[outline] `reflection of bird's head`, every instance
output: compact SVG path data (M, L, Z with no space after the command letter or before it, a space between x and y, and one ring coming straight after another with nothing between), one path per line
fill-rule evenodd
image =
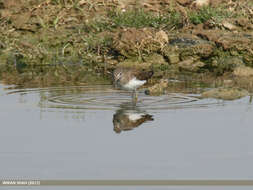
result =
M113 130L117 133L121 133L122 130L121 129L119 123L115 123L114 125L114 129Z
M120 133L121 131L120 123L120 119L118 118L117 114L114 114L113 119L114 130L116 133Z

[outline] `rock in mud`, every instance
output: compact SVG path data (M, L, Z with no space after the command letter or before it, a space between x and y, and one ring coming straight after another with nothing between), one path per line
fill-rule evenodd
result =
M210 6L215 7L221 6L219 5L221 4L227 3L227 0L210 0L209 3L210 1Z
M223 27L228 30L233 31L237 29L237 27L233 24L227 21L223 21L222 24Z
M146 69L151 67L151 63L149 62L145 62L134 60L128 59L124 61L117 64L117 67L134 68L139 69Z
M113 48L121 54L129 58L139 56L139 57L143 55L153 53L151 52L156 52L164 47L167 42L168 42L168 38L165 32L163 31L155 32L155 30L150 28L137 29L135 28L129 28L127 29L123 29L116 33L116 34L113 39Z
M164 94L164 92L168 86L168 80L166 79L162 79L159 81L160 82L148 88L145 92L147 95L159 95Z
M235 68L234 72L233 73L235 76L240 77L249 77L253 76L253 68L245 66L243 66Z
M212 67L213 72L217 75L221 75L225 73L226 72L233 72L235 68L239 67L244 66L244 63L241 57L235 56L223 56L225 57L220 57L213 59L213 60L210 66Z
M4 0L0 1L2 9L3 8L8 9L12 9L17 11L17 10L21 9L23 4L24 4L24 0Z
M252 30L253 28L253 22L252 24L251 19L247 18L239 18L235 20L236 25L237 25L243 29L244 30Z
M182 61L178 63L179 68L186 70L191 71L193 72L198 70L205 65L203 62L199 61L195 61L194 58L189 58L189 59Z
M144 58L145 61L155 65L168 64L162 55L155 53L150 55L149 55L145 57Z
M15 28L19 29L23 29L24 25L28 22L31 16L31 13L25 13L21 15L13 15L11 18L12 23Z
M159 43L160 43L161 47L163 47L167 42L168 44L168 36L165 31L161 30L157 32L156 31L154 40Z
M190 4L190 7L200 8L204 6L209 6L209 5L213 7L216 7L222 3L227 3L227 0L177 0L177 4L178 3L183 6L189 6Z
M202 98L212 98L226 100L232 100L239 99L241 98L249 95L248 91L243 89L237 88L215 88L202 93Z
M210 4L210 0L195 0L193 3L193 7L200 8L204 6L208 6Z
M189 5L194 1L192 0L177 0L177 4L178 3L183 6L185 6Z
M204 30L200 31L192 32L203 39L205 39L215 43L217 47L222 49L223 51L232 52L236 52L242 56L243 56L244 60L247 64L253 64L253 35L248 33L242 33L244 32L238 33L230 32L228 31L226 32L218 30Z
M172 54L168 54L167 56L170 64L175 64L179 62L180 62L179 54L175 53L170 53Z
M135 59L127 59L122 62L118 63L117 66L122 67L128 67L140 69L147 69L152 67L155 68L159 67L158 68L162 65L166 65L168 64L165 60L162 55L156 54L152 54L144 57L144 61L140 61Z
M182 61L189 59L189 57L207 58L208 57L212 54L215 46L215 44L199 38L197 36L193 35L186 34L183 34L175 36L170 36L168 45L164 48L162 50L163 55L168 58L168 59L172 64L177 63L181 60Z

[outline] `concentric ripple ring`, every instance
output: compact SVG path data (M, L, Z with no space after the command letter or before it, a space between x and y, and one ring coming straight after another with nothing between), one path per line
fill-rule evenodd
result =
M40 101L39 106L42 108L50 108L73 109L78 109L101 110L114 110L118 109L120 105L129 103L130 105L132 101L131 96L131 92L119 90L114 89L112 85L90 85L88 86L79 86L57 87L42 88L26 89L16 89L9 91L8 95L9 94L17 93L22 94L29 94L38 93L40 96ZM187 94L173 93L168 94L159 96L150 96L145 94L144 90L140 90L138 94L138 102L136 106L143 109L148 110L180 109L185 108L203 107L207 107L219 104L218 100L201 100L198 95Z

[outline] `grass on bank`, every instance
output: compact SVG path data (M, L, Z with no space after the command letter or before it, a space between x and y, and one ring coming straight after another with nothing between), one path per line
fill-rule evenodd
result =
M96 34L104 32L112 32L119 28L140 28L149 27L159 29L168 30L179 29L183 27L183 18L181 14L174 9L169 10L161 14L157 14L152 12L148 12L143 9L138 9L128 10L124 12L115 9L108 12L107 17L101 17L95 18L83 26L83 31L88 33L83 39L87 46L87 50L92 51L96 53L102 49L104 53L105 52L109 52L108 50L112 44L112 40L110 37L106 37L100 38ZM200 24L212 19L216 22L220 22L224 19L233 16L230 12L221 8L203 7L198 10L188 10L188 20L193 24Z
M167 14L155 14L151 12L144 11L143 9L140 9L136 10L129 10L125 12L119 11L117 10L109 11L106 17L102 17L96 18L88 23L84 26L84 30L87 32L97 33L105 31L113 31L114 29L121 28L131 27L132 28L139 28L150 27L158 29L165 29L178 28L182 27L182 21L180 13L179 13L175 11L168 12Z
M167 12L157 14L159 13L148 12L143 9L128 10L124 12L114 9L116 10L109 11L106 17L96 18L84 26L85 32L91 32L96 33L106 31L111 31L115 29L120 28L130 27L137 28L152 27L152 28L169 30L174 29L179 29L183 27L185 18L184 19L180 12L175 9L168 10ZM206 6L196 10L187 9L187 19L190 23L195 25L207 22L208 20L213 19L216 23L220 23L224 19L228 18L237 17L239 13L234 13L228 10L221 6L221 7L214 8L209 6Z
M83 7L75 0L52 0L51 3L55 5L62 5L60 6L54 6L55 9L52 8L52 14L48 14L51 16L46 16L46 14L41 14L37 16L38 21L37 25L38 31L45 30L41 41L36 35L25 33L25 29L21 35L21 30L14 32L19 35L19 40L13 39L13 44L8 48L14 51L17 46L18 48L18 52L24 55L24 60L27 61L33 59L34 64L57 64L65 59L82 60L95 62L96 56L103 56L111 53L113 40L107 33L113 33L116 29L129 27L138 28L150 27L158 29L169 30L178 29L184 27L183 17L180 12L173 8L162 13L157 13L145 11L144 9L133 9L124 11L112 8L105 16L100 15L86 22L79 18L84 18L83 15L87 13ZM203 23L213 18L216 20L221 20L233 16L230 12L225 9L208 7L204 7L198 10L185 9L189 12L187 16L191 24L198 24ZM29 40L34 48L27 48L17 43L22 37L29 34L32 40ZM71 14L67 17L60 17L55 15L62 11L62 12L67 11ZM69 17L76 18L74 24L66 21ZM90 7L94 6L91 1L87 1ZM12 28L7 27L8 31ZM101 33L106 34L101 36ZM27 40L22 40L26 42Z
M175 11L173 11L167 14L156 14L149 12L147 12L142 9L138 10L131 10L124 12L120 12L114 11L110 12L108 16L111 20L112 25L114 28L121 27L130 27L139 28L148 27L159 28L172 27L174 26L179 27L181 23L181 15Z
M192 10L188 12L188 17L191 23L196 25L199 24L204 23L209 20L212 19L218 23L222 21L224 19L232 17L233 17L237 16L232 13L232 12L227 10L223 7L214 8L209 6L205 6L197 10Z

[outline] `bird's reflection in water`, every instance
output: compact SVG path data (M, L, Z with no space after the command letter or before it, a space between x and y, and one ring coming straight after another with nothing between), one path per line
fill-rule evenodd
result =
M148 121L152 121L154 120L152 115L148 114L144 111L139 108L133 103L131 102L128 103L123 103L113 116L113 120L114 130L116 133L120 133L122 131L126 131L131 130L135 128Z

